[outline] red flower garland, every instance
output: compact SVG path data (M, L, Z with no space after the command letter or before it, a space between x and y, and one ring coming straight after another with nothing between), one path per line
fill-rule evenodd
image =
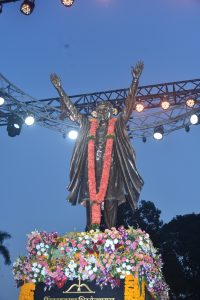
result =
M113 118L109 120L107 134L107 138L104 156L103 163L102 175L100 183L99 192L97 193L96 183L95 164L95 144L96 132L99 125L97 119L91 119L90 131L89 131L88 154L88 175L89 191L90 201L92 201L92 224L100 224L101 216L101 210L100 205L104 200L106 193L108 185L110 171L112 154L113 144L113 140L115 127L115 123L117 119Z

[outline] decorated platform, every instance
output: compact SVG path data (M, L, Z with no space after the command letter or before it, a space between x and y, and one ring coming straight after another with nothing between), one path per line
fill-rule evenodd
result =
M88 232L75 232L69 233L64 236L59 236L56 232L52 233L41 232L35 231L28 235L28 241L27 245L28 255L19 257L14 264L13 269L14 278L21 289L19 300L35 300L70 299L68 300L105 299L119 300L144 299L148 295L148 299L168 299L168 287L165 282L162 273L162 261L156 250L153 246L148 234L139 229L136 230L132 228L127 230L122 227L107 229L103 232L96 230L92 230Z

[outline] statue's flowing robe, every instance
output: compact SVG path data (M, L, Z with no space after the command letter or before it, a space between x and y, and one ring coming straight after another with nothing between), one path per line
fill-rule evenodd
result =
M135 159L135 154L129 139L125 122L122 115L120 115L117 120L115 128L115 136L113 146L112 160L111 164L110 175L106 195L104 201L114 200L118 201L118 205L128 200L133 210L137 207L137 203L141 189L144 183L136 168ZM75 144L70 167L70 182L68 189L70 192L68 199L71 204L75 205L78 203L84 203L85 201L89 201L88 180L87 161L87 150L88 138L87 138L90 127L90 122L85 116L82 119L78 138ZM103 163L103 155L100 161L100 168L98 167L99 163L96 156L96 171L97 189L100 181ZM105 135L108 132L104 132Z

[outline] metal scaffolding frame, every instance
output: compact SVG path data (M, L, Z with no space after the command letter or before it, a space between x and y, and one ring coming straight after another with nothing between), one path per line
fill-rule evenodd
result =
M190 125L189 118L194 113L200 113L200 79L192 79L183 81L164 83L139 87L137 93L137 101L141 101L145 107L144 111L140 113L134 110L128 126L130 137L138 137L140 138L152 136L154 128L160 125L164 125L164 136L176 130L183 128L187 125ZM22 91L0 74L0 97L5 98L5 104L0 107L0 126L6 126L8 122L8 117L14 114L24 118L29 114L34 115L37 124L59 132L65 135L69 129L78 128L78 125L73 122L68 118L69 114L66 110L66 118L63 120L60 119L60 106L58 97L45 99L37 100ZM123 109L125 99L127 98L129 89L124 89L112 90L108 91L77 95L70 96L70 98L82 114L90 115L95 108L97 102L105 100L110 101L117 108L119 112ZM170 103L169 109L165 110L161 109L160 102L166 96ZM195 106L192 108L187 107L185 103L188 98L192 98L196 100Z

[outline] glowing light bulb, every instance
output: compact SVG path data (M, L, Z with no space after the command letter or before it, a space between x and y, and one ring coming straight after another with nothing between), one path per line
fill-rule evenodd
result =
M186 105L191 108L195 105L195 99L192 98L188 98L186 101Z
M141 103L137 103L136 106L136 111L138 112L142 112L144 109L144 105Z
M0 106L4 104L5 102L4 98L2 97L0 97Z
M27 116L25 120L25 124L29 126L33 125L35 121L35 120L33 116Z
M78 135L78 131L74 130L70 130L68 134L68 137L73 140L77 139Z
M198 115L194 114L192 115L191 115L190 119L190 123L193 125L197 124L199 122L199 118Z

